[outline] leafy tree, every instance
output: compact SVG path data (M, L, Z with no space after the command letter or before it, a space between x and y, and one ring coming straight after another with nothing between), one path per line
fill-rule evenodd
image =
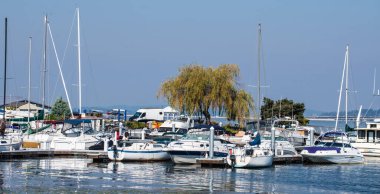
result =
M199 65L189 65L184 67L179 70L179 75L176 77L163 82L157 96L165 97L170 105L190 115L196 114L205 116L207 123L210 123L211 116L210 111L211 111L220 115L226 114L228 120L238 120L241 125L243 125L246 118L249 116L250 112L253 108L253 100L250 94L241 89L237 88L236 80L239 75L239 69L237 65L233 64L224 64L216 68L210 67L203 67Z
M55 118L53 119L61 120L70 118L71 114L70 109L67 102L62 99L62 97L60 97L54 104L52 108L51 117L49 118Z
M287 99L287 98L275 101L271 99L264 97L263 102L264 100L264 103L261 107L261 113L262 119L266 119L276 117L283 117L288 116L290 117L295 116L293 117L301 123L299 124L305 125L309 122L304 116L305 107L304 103L296 103L292 100Z

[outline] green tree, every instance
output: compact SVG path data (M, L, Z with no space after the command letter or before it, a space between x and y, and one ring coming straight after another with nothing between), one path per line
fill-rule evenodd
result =
M180 69L177 77L168 80L164 82L158 92L158 96L165 97L170 105L190 115L198 114L199 115L204 115L207 123L210 123L211 116L210 111L221 115L226 114L228 120L237 120L243 126L245 119L249 116L250 112L253 108L253 100L250 94L238 88L236 81L239 75L239 69L237 65L233 64L223 64L216 68L210 67L203 67L199 65L188 65Z
M276 117L283 117L288 116L290 117L295 116L293 117L301 123L299 124L305 125L309 122L304 116L305 107L304 103L296 103L292 100L287 99L287 98L275 101L271 99L264 97L263 101L264 103L261 107L261 114L262 118L260 119L266 119Z
M51 118L53 118L59 120L67 119L70 118L71 114L69 106L67 102L62 99L62 97L60 97L54 104L52 108L51 115L50 114Z

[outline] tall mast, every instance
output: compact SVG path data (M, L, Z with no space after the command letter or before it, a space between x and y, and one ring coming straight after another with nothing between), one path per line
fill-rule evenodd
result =
M6 113L5 109L6 99L6 82L7 76L6 78L7 68L7 18L5 18L5 43L4 60L4 83L3 104L4 111L3 116L4 121L5 121L5 117Z
M78 43L77 47L78 53L78 76L79 86L78 84L79 90L79 112L81 115L82 111L82 93L81 88L82 90L81 79L81 55L80 50L81 52L80 45L80 19L79 8L77 8L77 39Z
M257 101L258 111L257 128L258 131L260 128L261 110L261 86L260 77L260 73L261 53L261 40L262 42L261 33L261 24L258 24L258 87L258 97Z
M47 15L45 15L44 22L45 26L44 39L44 45L43 60L43 64L42 77L43 81L42 85L42 104L43 118L44 120L45 112L45 101L46 95L45 97L46 91L45 89L46 85L46 75L47 57L47 38L48 20Z
M348 58L348 46L347 44L346 50L344 64L342 76L340 88L339 93L338 106L337 110L336 121L334 130L336 131L337 129L339 117L340 108L342 92L344 79L345 77L345 72L347 72L346 69Z
M348 120L348 77L349 61L349 45L347 45L346 48L346 57L345 55L346 59L346 80L345 97L345 123L347 126Z
M30 122L30 105L31 89L31 57L32 41L32 37L29 37L29 47L28 66L29 71L28 76L28 125Z

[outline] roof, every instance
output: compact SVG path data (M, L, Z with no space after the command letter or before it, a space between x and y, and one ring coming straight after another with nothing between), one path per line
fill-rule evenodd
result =
M18 107L22 106L26 104L28 104L28 100L18 100L20 101L16 101L5 104L5 106L11 106ZM42 107L42 105L43 104L39 103L33 101L30 101L31 104L34 104L40 107ZM45 105L45 108L50 109L51 107L47 105ZM1 107L3 107L3 105L0 106Z

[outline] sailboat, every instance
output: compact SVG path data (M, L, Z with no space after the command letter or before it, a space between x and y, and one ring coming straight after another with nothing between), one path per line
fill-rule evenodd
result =
M367 122L365 127L359 127L360 121L361 108L360 107L356 123L356 128L353 129L357 131L356 142L351 144L362 152L364 156L379 157L380 157L380 118L375 118L373 121ZM373 96L377 97L380 96L380 92L378 89L376 92L376 68L374 72Z
M364 157L358 149L351 146L349 137L345 132L341 131L337 131L338 121L340 109L342 93L344 78L346 78L346 86L345 90L346 104L346 127L347 125L348 84L348 70L349 48L348 44L346 47L345 58L340 89L335 127L334 131L330 131L323 134L316 141L314 146L309 146L304 148L301 153L303 157L304 161L308 161L314 163L324 163L341 164L345 164L364 163Z
M237 147L229 149L229 153L227 157L227 163L233 168L253 168L268 167L272 166L273 162L274 154L270 148L265 148L260 146L261 142L261 137L259 132L260 126L260 102L261 98L260 93L260 76L258 78L258 107L259 111L258 115L257 130L258 132L254 140L250 142L243 147ZM259 57L258 62L258 75L260 75L260 67L261 38L261 23L258 26L258 53Z
M2 131L0 142L0 151L4 151L19 150L21 146L22 142L20 138L20 134L11 134L9 133L5 135L5 120L6 112L4 111L3 117L1 122L3 127L4 131ZM5 111L6 97L6 93L7 65L7 29L8 21L6 17L5 20L5 39L4 68L4 90L3 107Z

